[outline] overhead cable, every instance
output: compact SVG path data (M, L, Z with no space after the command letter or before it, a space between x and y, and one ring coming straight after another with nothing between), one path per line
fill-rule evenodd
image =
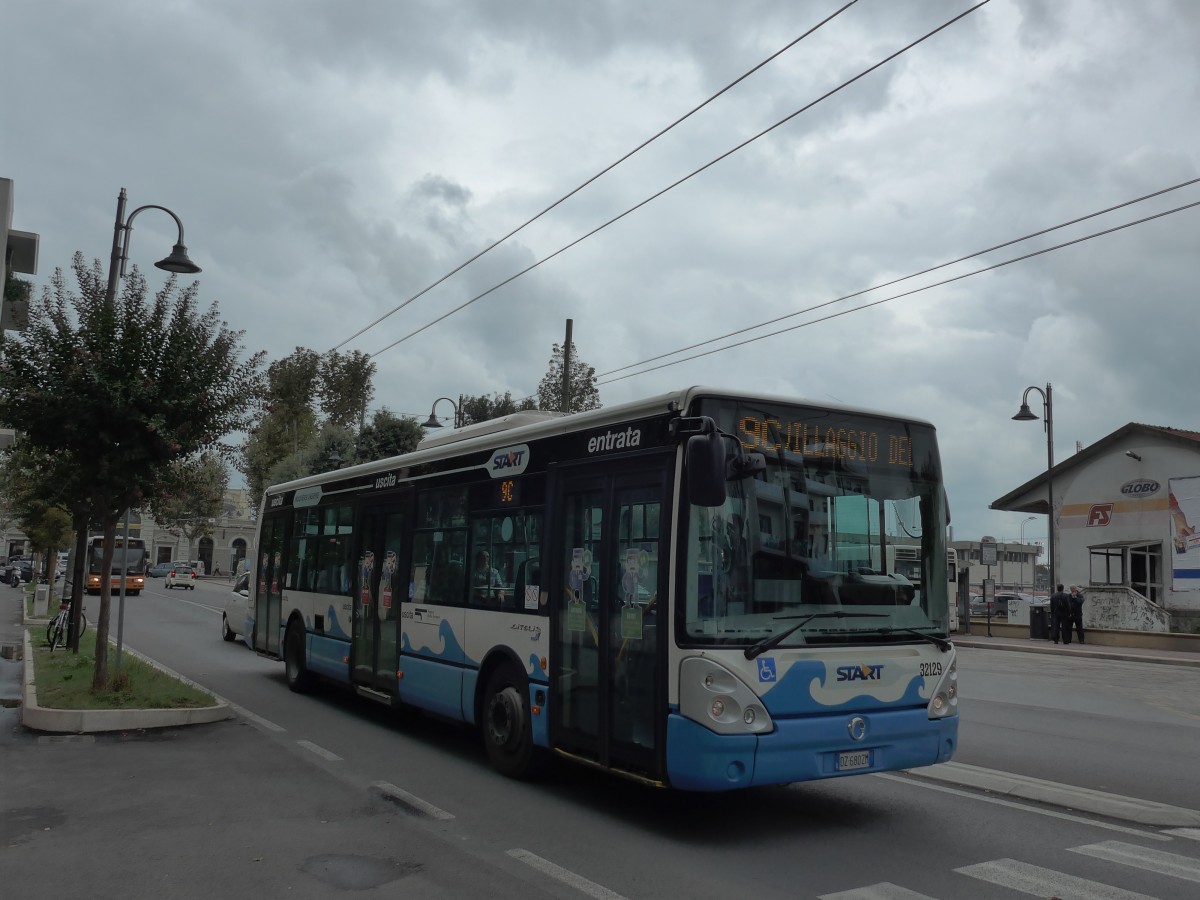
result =
M336 350L378 325L394 314L444 282L539 219L683 122L841 14L859 0L849 0L845 5L787 44L757 64L698 105L594 175L532 217L480 251L426 287L341 342L332 349Z
M686 182L771 132L916 46L990 2L990 0L980 2L900 49L775 123L614 217L608 220L590 231L426 324L371 354L371 359L376 357L446 319L577 245Z
M655 366L603 381L597 381L597 386L609 384L738 347L792 331L919 293L1038 256L1059 250L1091 239L1109 234L1199 206L1200 200L1192 203L1084 236L1079 238L1013 258L1002 262L918 288L782 329Z

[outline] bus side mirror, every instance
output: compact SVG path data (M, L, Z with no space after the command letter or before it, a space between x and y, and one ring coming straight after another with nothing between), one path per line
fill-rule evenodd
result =
M726 460L723 439L717 432L689 436L686 447L687 491L690 503L697 506L712 507L722 506L726 499Z

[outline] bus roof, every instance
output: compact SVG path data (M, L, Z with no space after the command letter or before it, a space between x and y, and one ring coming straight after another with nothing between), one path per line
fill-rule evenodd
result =
M401 466L412 466L445 458L459 452L466 453L495 447L494 435L504 434L504 443L513 444L669 412L673 407L685 411L696 397L760 400L767 403L808 406L854 414L880 417L933 427L929 421L884 411L808 400L803 398L701 386L692 387L614 406L568 414L540 411L524 411L432 435L422 440L414 451L399 456L384 458L302 478L268 487L264 493L265 497L327 482L332 477L342 479L382 472Z

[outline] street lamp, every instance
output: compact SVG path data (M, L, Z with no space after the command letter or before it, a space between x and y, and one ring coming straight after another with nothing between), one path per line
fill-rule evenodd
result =
M119 195L114 230L113 246L110 261L106 298L106 304L114 303L119 278L124 277L133 220L139 213L147 209L158 209L170 214L178 226L178 239L171 253L163 259L155 263L156 267L172 273L185 274L199 273L202 269L188 257L184 239L184 229L181 221L175 213L166 207L155 205L147 205L137 208L126 219L125 210L127 199L126 190L122 188Z
M452 399L447 397L441 397L434 401L429 419L421 426L425 428L438 428L443 427L436 415L436 407L439 402L443 401L450 402L455 411L454 418L454 427L458 426L459 409Z
M1044 391L1035 386L1026 387L1019 411L1011 419L1018 421L1035 421L1041 418L1044 422L1044 427L1047 437L1047 476L1048 508L1048 558L1049 592L1056 590L1055 542L1055 520L1053 482L1052 472L1054 465L1052 407L1052 386L1048 382ZM1035 391L1042 396L1044 403L1044 415L1040 417L1030 410L1027 399L1031 391ZM1036 576L1034 580L1036 587Z
M1019 544L1024 547L1023 531L1025 526L1028 522L1036 520L1037 516L1029 516L1020 523L1019 532ZM1024 574L1025 554L1022 548L1021 555L1022 562L1021 573L1021 584L1022 590L1024 585Z

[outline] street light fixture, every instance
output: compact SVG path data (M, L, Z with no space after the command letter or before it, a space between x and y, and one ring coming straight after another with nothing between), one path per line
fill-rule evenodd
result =
M1052 472L1054 465L1052 408L1052 386L1048 382L1044 391L1040 387L1030 386L1025 389L1019 411L1011 419L1018 421L1036 421L1040 418L1044 421L1044 427L1047 437L1047 472L1048 514L1048 561L1049 589L1052 593L1057 586L1055 559L1055 521L1053 479ZM1031 390L1041 395L1044 403L1044 413L1041 417L1030 410L1027 400ZM1036 586L1036 576L1034 580Z
M429 419L421 426L425 428L438 428L443 427L436 415L436 408L438 403L442 401L450 402L455 411L454 416L454 426L458 427L458 421L459 409L452 399L447 397L441 397L434 401Z
M166 207L155 205L145 205L135 209L126 219L125 210L127 199L126 189L122 188L119 195L114 230L113 244L109 269L106 302L110 304L114 301L118 282L125 273L125 264L127 260L133 220L139 213L147 209L158 209L168 213L175 220L178 230L178 239L169 255L155 264L159 269L178 274L197 274L202 268L189 259L184 241L184 229L181 221L175 213Z

